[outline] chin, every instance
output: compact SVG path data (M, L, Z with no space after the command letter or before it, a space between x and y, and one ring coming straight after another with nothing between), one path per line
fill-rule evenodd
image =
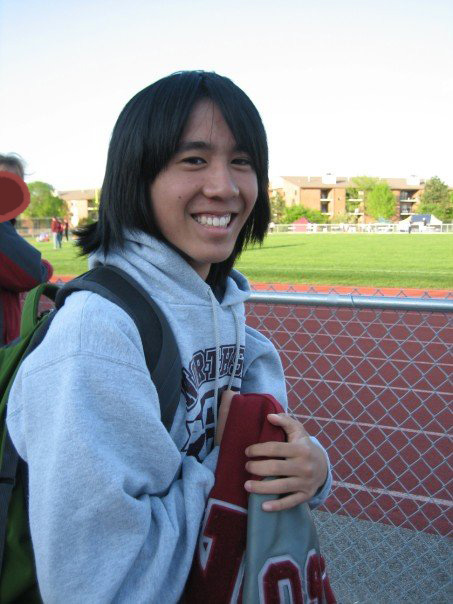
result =
M228 259L231 255L232 252L229 252L231 253L221 255L211 256L211 258L207 261L211 264L218 264L223 262Z
M230 257L233 252L233 248L223 251L218 249L214 250L210 254L208 253L202 258L196 259L202 263L217 264L222 262L226 260Z

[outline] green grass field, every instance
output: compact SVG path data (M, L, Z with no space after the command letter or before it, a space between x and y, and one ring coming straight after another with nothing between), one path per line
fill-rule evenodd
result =
M314 284L433 289L453 289L453 235L383 234L275 234L268 236L263 246L249 249L242 254L237 266L251 281L260 282ZM53 250L51 243L33 243L53 265L56 275L75 275L87 270L87 260L77 257L76 249L72 243L63 242L63 250Z
M339 285L433 289L445 289L453 288L453 236L447 235L369 234L278 234L268 236L263 247L247 250L236 266L253 281Z
M32 244L41 252L42 256L52 264L54 268L54 275L61 276L74 276L82 273L88 270L87 259L78 257L78 249L70 239L68 243L64 240L61 249L54 250L52 242L47 242L39 243L30 239L26 239Z

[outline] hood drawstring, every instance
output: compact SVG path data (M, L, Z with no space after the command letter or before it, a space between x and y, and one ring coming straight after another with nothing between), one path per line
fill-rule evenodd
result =
M217 305L217 301L214 294L210 287L208 290L211 300L211 305L213 317L213 321L215 340L215 366L215 387L213 408L214 416L214 423L215 431L217 428L218 406L218 392L219 378L220 348L220 336L218 322L217 311L216 307Z
M215 385L213 411L214 413L214 423L215 429L217 429L218 411L219 404L218 397L221 355L220 354L220 336L217 312L217 306L218 302L210 287L208 290L210 296L213 319L215 342ZM234 318L235 324L236 345L235 346L235 355L232 373L228 383L228 389L230 389L232 385L237 369L239 363L240 349L240 323L239 318L233 307L230 307Z
M231 389L232 385L237 369L239 361L240 349L240 325L239 318L236 312L232 306L231 309L235 321L236 335L236 342L235 357L233 366L233 370L228 383L228 389Z

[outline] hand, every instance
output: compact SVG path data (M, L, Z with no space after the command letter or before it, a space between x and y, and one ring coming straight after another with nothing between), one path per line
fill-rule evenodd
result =
M253 460L246 463L247 471L258 476L280 477L269 481L258 481L250 480L245 483L245 488L249 493L270 494L289 494L284 497L262 503L264 511L278 511L292 508L305 501L309 500L326 480L328 468L327 460L323 450L312 441L302 424L297 420L284 413L267 415L268 421L274 425L281 426L286 432L288 442L272 442L260 443L249 446L245 452L248 457L263 457L268 458L263 460Z
M222 393L221 397L221 401L218 413L217 421L217 425L214 442L215 445L220 445L226 423L229 411L231 405L231 401L233 396L238 393L227 389Z

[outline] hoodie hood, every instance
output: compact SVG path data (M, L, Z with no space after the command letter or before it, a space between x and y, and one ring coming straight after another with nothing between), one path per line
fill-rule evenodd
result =
M245 342L244 301L250 296L250 288L246 278L237 271L233 271L226 281L224 294L220 302L211 288L178 252L165 243L143 232L127 230L125 234L125 244L123 248L115 248L108 253L98 252L91 256L89 262L90 269L103 264L109 264L120 268L138 281L153 298L164 313L176 337L183 367L183 388L187 387L185 394L188 409L194 405L190 391L198 390L197 397L210 398L212 411L208 414L212 417L215 432L217 421L219 392L225 388L232 388L236 378L238 388L242 374L242 364ZM199 379L205 380L201 389L193 388ZM186 375L189 381L184 382Z

